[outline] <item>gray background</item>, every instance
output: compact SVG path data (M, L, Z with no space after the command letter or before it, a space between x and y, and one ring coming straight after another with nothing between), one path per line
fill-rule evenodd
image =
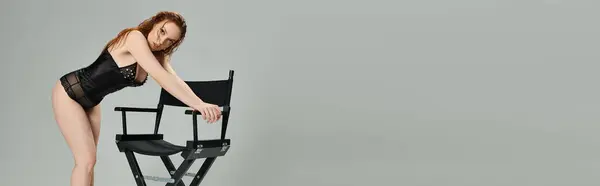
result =
M599 2L578 0L488 0L370 1L314 0L292 1L278 0L230 1L49 1L13 0L0 3L0 35L3 70L1 150L1 185L68 185L73 161L69 150L53 118L50 99L51 86L63 73L91 64L106 42L124 28L131 27L160 10L178 11L186 17L189 24L189 35L173 59L173 66L184 79L199 80L226 78L228 69L236 69L231 122L228 137L233 139L233 147L228 155L217 160L202 185L239 186L243 185L304 186L363 186L367 184L415 186L579 186L600 184L600 128L598 74L598 8ZM146 86L126 89L107 97L103 103L101 136L96 173L96 185L135 185L124 154L118 152L114 143L114 135L121 132L120 114L111 110L116 106L155 106L159 86L150 80ZM191 117L182 114L183 109L171 108L165 114L162 130L168 140L179 143L191 138ZM153 117L146 114L130 114L130 131L147 132L152 130ZM139 156L142 169L148 175L167 176L159 158ZM201 139L218 137L219 125L201 126ZM191 170L195 171L203 161L198 161ZM163 185L149 180L149 185ZM173 156L177 165L181 158Z

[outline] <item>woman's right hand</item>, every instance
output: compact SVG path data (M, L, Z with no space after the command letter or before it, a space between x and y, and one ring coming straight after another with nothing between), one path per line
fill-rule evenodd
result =
M203 119L207 121L209 123L213 123L219 120L221 116L221 111L218 105L216 105L208 103L203 103L193 107L195 110L200 112Z

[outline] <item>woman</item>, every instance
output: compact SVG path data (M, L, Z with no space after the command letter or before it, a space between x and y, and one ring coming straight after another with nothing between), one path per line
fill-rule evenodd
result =
M52 91L52 102L55 119L74 157L75 163L70 180L72 186L86 186L93 185L93 173L96 157L96 147L98 142L100 127L100 103L104 96L126 87L142 86L146 81L149 74L161 87L192 108L201 112L203 119L210 123L216 122L221 116L218 106L204 102L192 92L190 88L176 75L169 62L169 58L185 37L186 31L186 24L184 18L179 13L163 11L140 23L137 27L124 29L115 38L108 42L99 56L93 63L88 66L63 75L56 83Z

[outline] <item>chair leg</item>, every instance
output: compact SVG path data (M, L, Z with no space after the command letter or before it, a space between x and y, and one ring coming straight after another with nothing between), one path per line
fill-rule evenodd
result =
M206 158L203 164L194 177L194 178L190 184L190 186L197 186L201 183L203 179L206 175L208 171L214 162L216 158L217 157L208 157L210 158Z
M173 164L169 156L162 156L160 157L165 166L167 170L169 175L171 175L171 178L176 179L174 173L173 174L170 172L175 172L176 170L176 169ZM182 181L178 181L180 182L177 182L177 186L185 186L185 185Z
M144 178L144 177L141 171L138 163L133 152L128 150L127 150L124 152L126 156L128 161L133 175L136 182L137 186L146 186L146 184Z
M176 181L173 183L169 183L165 185L169 186L175 186L180 184L178 183L183 183L182 180L183 177L187 172L191 166L195 161L195 159L191 159L189 160L184 160L181 165L180 165L172 176L171 177Z

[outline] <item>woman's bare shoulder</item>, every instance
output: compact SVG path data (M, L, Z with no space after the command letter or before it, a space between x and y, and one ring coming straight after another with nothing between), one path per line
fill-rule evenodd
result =
M114 54L125 55L131 55L130 51L133 47L134 48L144 47L145 41L145 37L140 31L136 30L132 30L127 32L121 39L121 40L113 45L108 47L108 51L109 51Z

